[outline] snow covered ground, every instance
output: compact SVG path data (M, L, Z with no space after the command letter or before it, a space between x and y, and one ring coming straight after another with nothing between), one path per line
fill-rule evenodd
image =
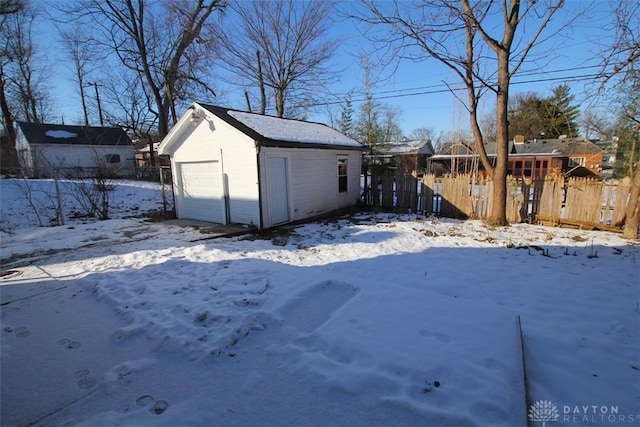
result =
M505 228L491 228L481 222L417 216L366 213L284 229L261 235L211 239L194 228L147 221L142 214L162 207L161 193L155 184L120 181L112 196L110 221L82 219L72 197L64 197L65 226L37 227L55 217L52 181L31 181L32 200L43 212L36 216L26 199L23 181L0 179L1 335L1 425L333 426L517 426L640 425L640 246L614 234L515 224ZM526 366L527 402L523 380L522 347ZM72 183L62 183L62 194L71 194Z

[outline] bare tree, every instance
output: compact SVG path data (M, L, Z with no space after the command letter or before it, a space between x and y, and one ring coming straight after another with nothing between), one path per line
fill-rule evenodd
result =
M14 13L1 15L0 38L0 106L2 110L4 126L7 130L13 126L13 120L17 119L40 123L47 119L50 112L49 96L44 84L47 75L42 71L47 68L43 58L36 55L36 50L32 40L32 28L36 15L34 10L27 8L24 4ZM35 68L39 65L39 69Z
M605 49L605 53L601 56L602 62L601 78L603 79L603 83L607 83L614 77L628 77L628 74L635 74L639 71L637 65L640 58L640 34L638 34L638 25L640 25L640 3L632 0L619 0L609 2L615 19L609 29L613 32L612 45Z
M580 119L580 127L583 131L586 138L590 139L594 138L601 139L605 139L610 138L615 135L612 125L602 113L593 109L588 109L582 113Z
M359 61L364 74L362 83L364 95L364 100L359 107L359 112L354 129L354 138L360 142L370 147L385 142L380 123L382 104L374 98L373 91L377 78L373 72L373 67L367 54L360 54Z
M90 37L78 26L69 31L61 31L61 35L65 46L71 59L78 85L79 92L83 109L84 121L86 126L89 126L89 118L87 106L87 98L85 92L88 82L87 77L90 72L92 67L95 63L97 54L91 49L91 45L84 42Z
M640 224L640 165L637 156L640 150L640 70L638 66L640 62L640 35L638 31L640 24L640 3L632 0L623 0L610 3L615 19L610 29L613 34L613 45L605 50L606 54L602 55L601 88L606 89L608 84L613 85L616 90L616 100L621 109L619 115L622 119L629 141L625 141L630 145L628 164L628 176L631 181L630 195L625 213L625 220L623 236L627 238L638 238L638 228Z
M161 138L168 133L172 119L176 119L175 102L184 97L190 86L194 84L213 94L212 89L203 77L203 68L207 68L207 57L213 42L210 18L213 13L224 8L225 0L166 0L153 3L143 0L79 0L77 6L67 12L74 16L79 24L88 23L94 30L94 36L90 41L100 47L114 53L124 67L140 76L140 82L144 82L145 90L151 101L152 111L157 117L158 134Z
M105 121L111 125L121 127L136 138L145 140L151 144L159 138L156 131L157 115L153 114L153 100L144 89L145 87L138 73L126 72L118 76L106 76L101 82L101 89L105 99Z
M410 133L409 138L416 140L426 140L435 141L438 137L437 132L434 128L430 127L420 127L415 129Z
M231 83L256 88L260 94L260 112L264 114L268 107L267 88L273 97L275 112L278 117L291 116L291 108L297 104L303 105L317 102L318 91L336 78L327 65L335 51L336 43L328 38L329 18L333 10L333 1L266 0L236 1L230 8L235 18L228 21L233 27L232 31L228 25L218 28L218 52L222 65L235 76Z
M24 0L0 0L0 31L3 41L0 52L0 109L2 124L9 139L12 145L15 140L15 131L13 128L13 115L10 109L6 93L7 87L7 79L5 74L5 70L9 62L8 42L5 38L5 30L10 15L20 12L24 9Z
M24 0L0 0L0 15L7 15L20 12L24 9L25 5L24 4Z
M468 111L476 148L485 169L494 179L493 199L488 222L497 225L508 225L506 214L508 147L508 102L511 77L520 69L530 52L541 39L543 32L564 1L549 2L523 2L519 0L489 1L472 2L468 0L453 2L447 0L412 2L396 0L391 3L380 4L372 0L362 0L365 11L356 18L362 22L387 29L389 34L374 39L399 58L423 60L429 57L435 59L453 71L466 88L467 98L465 105ZM478 118L480 99L489 92L495 96L496 108L495 120L496 126L497 155L495 161L489 158L484 147L484 138Z
M400 107L395 107L388 104L383 104L381 110L382 114L380 126L381 126L383 141L389 142L398 141L404 136L401 127L400 129L399 121L402 111Z

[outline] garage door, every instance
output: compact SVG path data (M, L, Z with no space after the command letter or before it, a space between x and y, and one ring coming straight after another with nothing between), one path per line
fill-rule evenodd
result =
M179 170L181 187L181 204L182 209L178 213L180 218L196 219L218 223L225 223L225 216L224 195L221 169L219 161L208 161L206 162L186 162L177 164L177 169Z

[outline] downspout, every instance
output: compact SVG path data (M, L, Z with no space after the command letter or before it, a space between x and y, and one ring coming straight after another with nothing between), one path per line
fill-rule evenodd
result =
M261 231L264 227L263 214L263 208L262 204L263 200L262 189L261 176L260 161L260 147L259 142L255 139L256 155L256 160L258 184L258 194L259 216L259 227Z
M223 193L223 200L225 212L225 225L231 223L230 203L229 188L228 181L228 177L225 171L223 155L223 151L224 150L220 149L220 166L222 175Z

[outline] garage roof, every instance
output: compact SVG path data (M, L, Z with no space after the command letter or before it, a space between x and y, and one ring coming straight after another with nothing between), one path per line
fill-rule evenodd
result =
M362 144L346 136L334 129L324 124L269 116L198 103L202 107L208 111L254 139L262 146L300 146L335 148L336 147L361 150L365 148Z

